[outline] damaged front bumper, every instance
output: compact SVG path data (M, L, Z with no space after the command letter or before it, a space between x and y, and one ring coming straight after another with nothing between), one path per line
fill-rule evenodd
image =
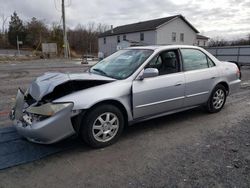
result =
M16 103L13 109L10 114L10 118L12 119L17 130L19 134L25 137L29 140L33 142L45 144L49 144L57 142L76 133L72 125L71 119L73 106L73 103L67 103L64 108L60 109L50 116L45 117L41 118L41 116L27 112L29 108L25 101L23 92L19 89L17 93Z

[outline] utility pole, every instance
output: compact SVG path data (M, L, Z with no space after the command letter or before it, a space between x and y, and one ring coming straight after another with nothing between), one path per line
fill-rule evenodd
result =
M64 0L62 0L62 14L63 28L63 33L64 47L64 56L67 60L68 58L68 47L67 34L65 20L65 7Z

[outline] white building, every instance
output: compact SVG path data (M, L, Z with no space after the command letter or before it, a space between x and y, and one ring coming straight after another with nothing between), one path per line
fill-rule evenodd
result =
M209 38L205 36L201 35L197 35L197 41L196 45L198 46L205 47L203 46L208 46L208 42Z
M116 27L99 35L98 43L99 45L99 52L102 52L105 57L117 51L117 46L123 41L134 41L134 43L141 43L145 45L161 45L176 44L193 45L197 45L197 36L198 30L193 26L181 15L177 15L168 17L152 20L130 24Z

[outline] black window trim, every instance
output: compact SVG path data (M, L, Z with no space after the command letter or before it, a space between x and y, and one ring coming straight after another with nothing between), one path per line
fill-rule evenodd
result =
M205 53L199 49L193 48L179 48L180 57L181 61L181 64L182 72L186 72L193 71L201 70L205 69L212 68L212 67L209 66L208 59L212 60L210 61L215 65L213 67L217 66L216 65L216 63L214 63L214 61ZM182 49L188 49L200 51L202 53L206 56L207 62L208 67L206 68L191 70L189 70L185 71L184 69L183 62L184 64L183 57L183 56L181 52Z
M212 59L208 56L205 54L207 58L208 68L211 68L216 66L216 65ZM211 67L209 64L208 60L210 60L212 62L214 66Z

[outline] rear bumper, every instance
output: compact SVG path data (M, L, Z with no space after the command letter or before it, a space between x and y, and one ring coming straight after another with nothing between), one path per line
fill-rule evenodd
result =
M12 117L14 118L13 122L19 134L23 136L29 140L36 143L47 144L51 144L59 141L76 133L72 125L71 120L71 114L73 106L73 104L71 104L54 115L43 120L39 121L32 121L32 123L28 122L26 117L25 119L24 116L29 117L30 115L23 112L23 107L22 105L22 109L20 105L16 105L12 113L16 116ZM23 98L22 93L21 95L19 91L16 101L20 104L24 104L24 102L21 102Z
M229 94L233 94L234 93L240 89L240 85L241 81L242 80L239 79L235 80L231 82L230 81L229 88Z

